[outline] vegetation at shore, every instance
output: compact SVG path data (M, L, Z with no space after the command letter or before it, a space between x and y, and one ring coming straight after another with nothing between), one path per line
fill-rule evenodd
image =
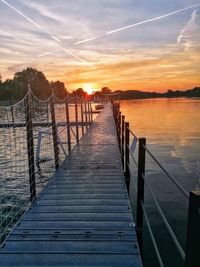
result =
M44 74L36 69L32 68L28 68L20 72L15 73L13 79L7 79L3 83L0 74L0 101L8 101L12 103L17 101L21 99L27 92L29 83L32 90L37 97L41 99L46 99L50 96L53 91L58 98L62 99L65 98L68 93L72 96L77 96L88 97L87 93L81 88L79 88L70 93L67 90L64 83L60 81L52 82L54 81L49 82L46 78ZM109 97L114 100L115 99L133 99L156 98L167 97L171 98L180 97L200 97L200 87L195 87L195 88L183 91L181 90L175 90L177 91L169 90L165 93L151 92L147 92L136 90L118 90L111 93L115 94ZM99 91L94 92L91 98L100 98L106 96L104 95L112 92L108 87L104 87Z

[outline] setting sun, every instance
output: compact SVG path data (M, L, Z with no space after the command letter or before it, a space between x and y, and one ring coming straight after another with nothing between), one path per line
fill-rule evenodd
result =
M89 84L84 84L83 89L87 94L91 95L95 90L93 85L88 83Z

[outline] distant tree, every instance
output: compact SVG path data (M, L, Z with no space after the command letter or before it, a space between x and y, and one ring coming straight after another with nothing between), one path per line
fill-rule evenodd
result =
M55 81L57 82L51 82L50 85L51 89L58 98L63 99L66 97L67 93L64 83L59 81Z
M79 97L85 98L87 95L87 94L82 88L78 88L75 92L75 94L78 98Z
M2 83L2 76L0 72L0 83Z
M98 101L103 98L104 98L104 97L101 92L102 91L97 91L93 93L92 98L94 101Z
M104 94L110 94L111 93L111 89L108 87L104 87L101 89L101 93Z
M51 95L51 91L49 83L44 74L36 69L32 68L28 68L20 72L15 73L14 78L14 82L16 86L16 89L21 92L18 93L21 95L25 95L28 89L28 85L29 83L32 90L37 97L41 99L45 99L49 97Z

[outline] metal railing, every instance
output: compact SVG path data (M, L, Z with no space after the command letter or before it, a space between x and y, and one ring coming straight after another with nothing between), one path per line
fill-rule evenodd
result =
M158 262L161 267L164 267L163 261L160 254L158 245L155 238L144 203L144 194L146 187L163 222L183 261L183 266L188 267L195 267L199 266L200 230L200 191L191 191L189 194L178 181L167 170L153 154L147 146L146 143L146 138L138 138L130 128L129 123L125 121L125 116L121 115L119 103L112 103L113 113L116 125L117 134L121 155L122 163L124 170L125 178L128 192L130 197L130 181L132 178L130 164L130 155L137 169L137 186L135 183L135 187L137 195L136 216L136 230L139 248L140 248L141 258L143 259L143 241L143 219L144 217L157 258ZM146 154L148 154L155 163L166 176L176 187L189 202L186 241L186 250L183 249L180 243L168 221L149 183L145 173ZM138 145L138 161L134 158L133 151L137 143ZM133 137L133 142L130 147L130 136Z
M68 156L74 145L78 143L82 137L87 131L93 120L92 107L91 103L88 99L67 96L65 99L59 99L53 94L46 100L41 100L37 98L29 88L25 97L19 102L12 106L0 107L1 112L0 133L0 145L1 149L0 162L1 170L3 173L1 180L5 181L3 190L1 190L0 205L0 245L2 245L10 231L15 224L26 210L30 207L30 203L36 198L38 193L44 188L53 174L59 167L60 163ZM72 120L72 114L75 114Z

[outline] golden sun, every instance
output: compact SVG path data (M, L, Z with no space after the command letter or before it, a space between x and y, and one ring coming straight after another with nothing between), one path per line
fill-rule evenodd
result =
M84 84L83 89L88 95L91 95L95 90L93 86L91 85L93 84Z

